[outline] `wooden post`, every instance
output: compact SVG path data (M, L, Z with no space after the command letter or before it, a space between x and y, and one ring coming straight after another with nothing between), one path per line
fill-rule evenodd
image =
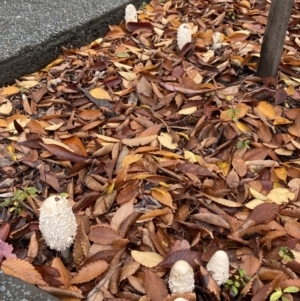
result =
M294 0L272 0L269 13L265 32L260 53L260 59L258 65L257 72L257 76L262 77L276 77L282 53L285 40L286 33L292 10L294 2Z

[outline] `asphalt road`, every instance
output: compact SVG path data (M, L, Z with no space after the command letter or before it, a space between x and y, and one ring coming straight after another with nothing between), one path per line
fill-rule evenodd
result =
M15 79L19 78L24 75L37 71L56 58L59 54L61 50L61 46L69 47L70 45L77 47L87 44L100 37L108 31L108 24L118 24L124 16L124 9L127 4L131 3L138 8L143 0L59 0L1 0L0 7L0 88L4 85L13 83Z

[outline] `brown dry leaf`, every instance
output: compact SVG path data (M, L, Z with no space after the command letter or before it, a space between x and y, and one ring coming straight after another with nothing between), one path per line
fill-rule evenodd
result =
M247 165L246 165L244 160L240 158L234 158L232 161L232 165L235 170L240 177L242 177L246 175L247 171Z
M35 232L31 235L30 240L30 242L28 248L27 256L32 260L37 257L38 251L38 245L39 247L38 242L36 236L36 232Z
M279 207L277 204L271 203L263 203L263 204L256 206L249 216L248 219L249 220L255 221L257 223L262 223L273 219L278 212L279 211Z
M276 115L276 114L272 105L269 103L265 101L260 101L257 107L257 108L261 114L262 113L267 119L271 119L271 120L275 119Z
M156 139L157 137L157 135L151 135L153 136L143 137L140 138L140 137L130 139L123 139L120 141L124 144L132 147L137 146L146 145L150 143Z
M226 178L226 182L229 187L232 188L237 188L240 184L240 180L238 175L234 169L232 169L228 174Z
M0 91L0 95L4 96L8 96L13 95L19 93L19 88L15 86L7 86L9 87L2 88Z
M173 209L173 201L172 196L165 188L161 187L162 188L153 188L151 191L151 195L161 203Z
M131 184L133 185L129 185L121 189L121 190L118 194L116 200L118 204L122 204L135 200L139 192L139 187L135 184Z
M224 219L217 215L210 213L200 213L192 215L193 219L199 220L207 223L222 227L228 229L230 229L230 227L229 225Z
M289 220L285 222L284 226L284 230L290 235L295 238L300 239L300 224L298 222L290 220Z
M81 290L75 286L68 286L64 288L59 288L48 286L39 286L39 288L48 293L55 296L56 297L63 301L79 301L84 297Z
M236 256L241 260L240 264L240 268L241 268L245 269L246 275L253 276L258 270L262 262L263 257L262 256L262 251L261 251L255 257L255 255L251 249L247 247L245 247L236 251Z
M219 198L217 197L211 196L202 192L201 191L201 195L202 195L215 202L222 205L229 207L241 207L242 205L236 202L231 201L223 198Z
M75 239L73 252L73 256L74 262L77 268L82 264L83 260L87 257L89 249L90 249L90 242L88 237L84 230L84 228L82 224L79 224L78 227Z
M143 266L151 268L157 266L163 259L163 258L160 254L152 252L144 252L133 250L132 252L131 250L131 255L135 261L143 265Z
M100 260L93 262L90 264L86 265L82 268L79 271L71 280L70 284L79 284L83 283L88 282L93 279L94 279L102 274L108 269L108 265L106 261L104 260Z
M156 301L161 301L165 299L168 295L168 290L164 281L155 273L151 271L147 270L146 269L145 276L145 284L148 298L151 300Z
M89 238L92 242L103 245L113 244L113 241L116 239L120 238L120 237L113 229L108 226L104 225L97 225L92 227L88 235Z
M31 284L38 285L46 285L46 283L43 279L41 275L34 267L34 266L27 261L19 259L7 259L2 262L1 268L5 274L13 276L22 279L22 280Z
M116 232L118 232L123 221L134 212L133 203L134 202L128 202L124 204L116 211L116 212L111 220L110 227Z
M296 124L298 125L293 125L288 128L288 132L292 135L296 137L300 137L300 125Z
M70 272L69 271L64 265L60 258L56 257L57 258L54 258L51 264L51 267L55 268L59 273L60 276L58 278L65 286L69 286L70 285L70 281L72 277Z
M125 280L127 277L132 275L139 269L140 265L138 262L134 261L128 264L123 266L120 273L120 277L119 281Z

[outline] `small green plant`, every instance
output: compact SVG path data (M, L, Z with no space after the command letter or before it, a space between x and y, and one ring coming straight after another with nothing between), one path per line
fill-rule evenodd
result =
M280 247L279 252L279 256L281 257L282 263L286 264L288 262L293 259L293 255L291 251L286 247Z
M146 8L147 4L148 3L144 2L140 5L139 9L142 10L144 10Z
M270 301L275 301L279 300L284 301L290 301L291 299L290 297L289 299L291 293L296 293L300 291L300 289L295 286L289 286L282 290L283 289L279 287L275 289L275 292L271 294L270 299Z
M231 120L233 121L237 121L238 119L237 114L239 113L239 109L233 108L231 108L227 110L228 115Z
M236 144L237 149L243 149L247 148L245 149L250 149L250 140L240 140L237 144L237 146Z
M26 199L26 195L27 196L33 197L36 196L37 190L36 188L32 187L26 187L23 189L17 189L13 197L7 198L1 203L0 202L0 207L8 207L9 212L16 211L17 214L20 214L21 210L21 203Z
M225 290L231 291L230 292L230 294L234 296L238 295L239 291L243 288L244 288L247 283L247 282L251 280L251 277L246 276L246 274L245 270L240 268L240 269L236 270L238 271L228 279L225 284Z

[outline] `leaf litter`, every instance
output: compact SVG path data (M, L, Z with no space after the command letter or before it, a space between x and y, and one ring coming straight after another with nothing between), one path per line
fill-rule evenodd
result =
M255 72L270 5L266 0L240 1L154 0L141 6L126 24L110 25L108 34L81 49L62 49L62 54L53 62L41 70L17 80L16 85L0 88L0 199L1 217L0 234L2 271L34 284L62 300L174 300L180 297L190 300L232 300L238 295L238 300L265 300L283 295L290 300L299 300L294 289L300 286L299 273L300 262L299 157L300 148L299 43L298 35L299 1L295 1L277 78L257 78ZM68 257L49 249L42 237L38 225L39 207L50 194L67 193L77 220L78 228L74 244ZM187 260L194 267L196 287L193 293L171 294L167 285L170 268L178 260ZM206 270L206 265L215 251L225 250L230 259L230 276L239 286L234 289L230 281L220 288ZM192 33L178 49L177 31L182 24ZM28 192L34 188L37 193Z

